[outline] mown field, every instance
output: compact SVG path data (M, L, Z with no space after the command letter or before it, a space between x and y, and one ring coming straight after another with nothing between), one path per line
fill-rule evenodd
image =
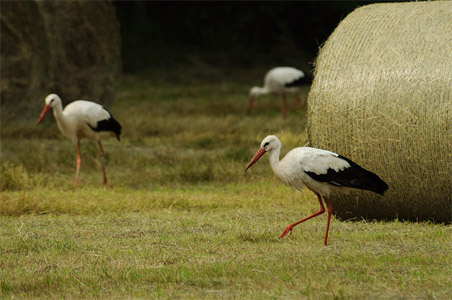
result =
M261 70L249 78L241 72L221 76L206 73L180 76L176 73L140 78L129 76L123 78L115 104L109 109L124 127L121 143L113 139L104 141L110 188L103 188L97 143L86 140L82 141L82 162L79 188L74 190L75 144L61 135L51 114L37 128L34 124L38 116L20 124L1 124L0 276L0 299L123 298L216 299L452 299L452 231L450 226L428 223L359 221L351 222L332 220L328 247L322 247L326 216L322 215L295 228L294 234L281 240L276 238L288 224L318 210L318 203L313 193L291 191L274 177L265 158L244 174L243 169L266 135L277 134L283 143L283 155L291 148L306 145L306 105L302 104L285 119L281 118L281 99L269 96L258 100L252 115L245 115L250 85L261 84ZM308 92L307 86L302 93L304 100Z

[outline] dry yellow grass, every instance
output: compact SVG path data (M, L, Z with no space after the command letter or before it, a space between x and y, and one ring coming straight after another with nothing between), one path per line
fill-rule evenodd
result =
M429 223L377 222L341 222L333 218L328 248L322 245L326 216L318 217L296 228L292 235L279 241L277 237L287 224L317 210L319 205L310 191L296 192L277 182L266 164L262 164L268 172L268 179L249 183L218 186L207 184L198 187L145 189L121 188L106 189L93 187L83 188L73 192L56 188L38 188L33 191L3 192L0 209L3 213L0 217L0 299L11 299L149 298L180 299L238 299L449 299L452 295L451 269L452 257L449 247L451 227Z

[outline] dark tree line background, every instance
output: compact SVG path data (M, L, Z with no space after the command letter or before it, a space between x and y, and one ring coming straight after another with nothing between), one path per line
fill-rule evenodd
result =
M251 67L266 65L292 65L311 70L318 50L341 20L349 13L359 6L376 2L360 1L252 2L180 2L114 1L121 30L123 71L129 73L141 72L151 69L171 67L180 64L189 64L197 60L222 68Z

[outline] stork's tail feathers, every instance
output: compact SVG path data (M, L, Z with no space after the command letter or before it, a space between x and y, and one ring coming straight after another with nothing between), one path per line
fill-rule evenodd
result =
M120 141L120 137L122 129L122 127L117 120L116 121L113 117L110 119L112 124L111 127L113 132L115 133L118 140L119 141Z
M367 173L364 180L362 189L372 191L381 195L385 195L384 194L388 189L388 185L381 179L375 174L369 171L362 169Z
M351 167L353 173L355 173L356 179L351 179L351 187L355 187L361 189L367 190L383 195L388 189L387 183L382 180L379 176L374 173L363 168L352 161L342 156L338 156L341 158L347 160Z

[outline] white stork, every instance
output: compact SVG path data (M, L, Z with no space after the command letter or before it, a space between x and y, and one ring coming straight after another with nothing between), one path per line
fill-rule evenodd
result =
M62 102L59 96L55 94L50 94L45 99L45 105L36 123L38 125L50 109L53 109L53 113L60 131L67 137L77 142L77 157L76 166L75 187L78 187L80 164L81 164L80 149L80 139L85 138L89 138L97 140L100 148L104 185L108 185L105 167L105 153L102 146L101 138L116 136L119 142L122 127L112 116L109 111L102 106L93 102L82 100L75 101L69 104L63 109Z
M369 171L364 169L349 159L330 151L308 147L299 147L292 150L280 161L279 158L282 144L278 138L273 135L269 135L262 142L260 148L246 166L245 171L251 167L257 160L267 152L269 152L269 159L271 167L276 176L284 183L293 189L300 190L305 186L317 195L320 206L320 210L316 213L292 224L288 225L278 238L281 238L292 232L293 227L307 220L325 212L322 196L326 203L328 210L327 224L324 242L325 247L327 243L330 221L333 208L329 200L330 194L347 192L353 189L359 189L368 190L383 195L389 186L375 174Z
M283 98L283 116L285 117L289 109L293 108L302 101L298 94L300 85L306 82L305 75L302 71L292 67L276 67L267 72L264 79L264 87L252 87L250 90L250 98L247 110L248 115L249 114L254 104L255 99L259 96L272 93L273 94L281 95ZM286 98L287 93L296 94L297 99L293 106L289 108Z

